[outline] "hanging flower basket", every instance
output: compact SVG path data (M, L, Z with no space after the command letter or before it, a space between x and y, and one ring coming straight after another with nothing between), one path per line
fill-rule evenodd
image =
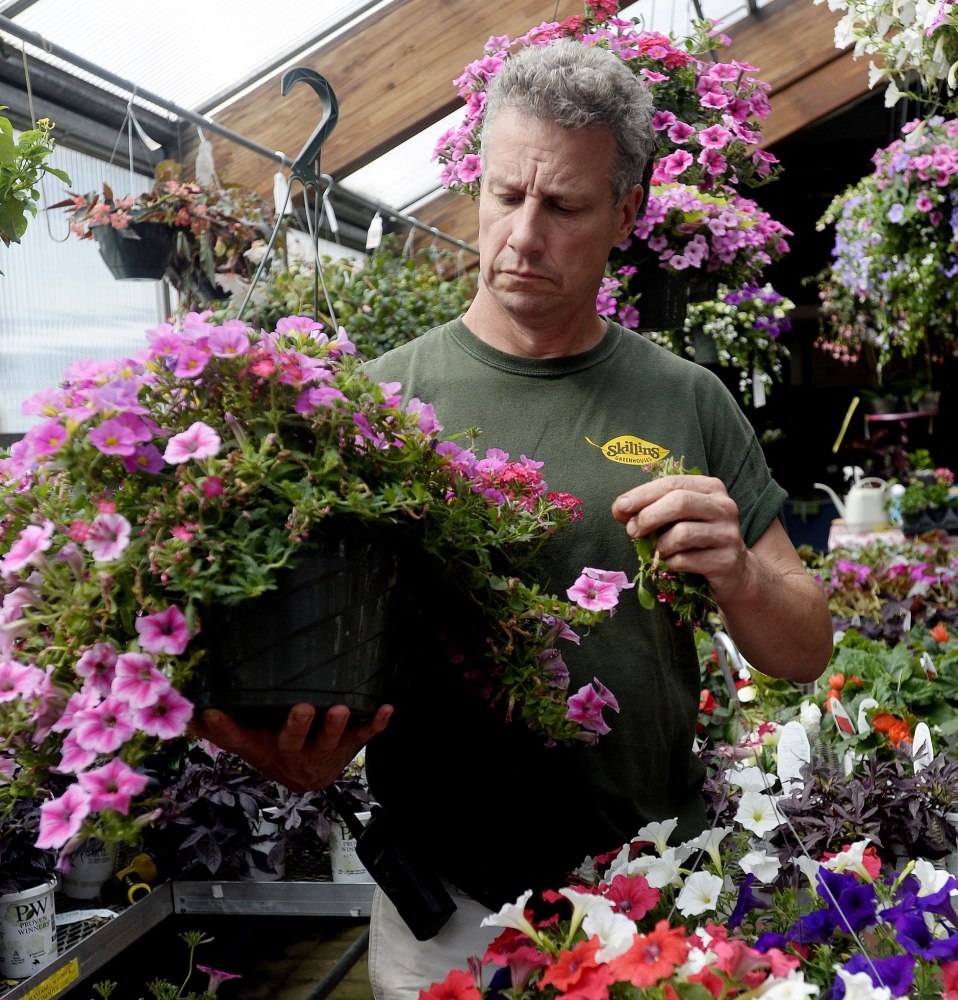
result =
M689 303L701 303L714 301L718 296L718 291L721 279L717 273L704 273L699 271L692 274L690 282L688 299Z
M98 225L90 227L104 261L116 280L161 280L171 259L175 231L170 226L160 223L142 222L132 223L122 229L116 229L109 225Z
M396 551L363 532L338 530L331 526L320 538L318 546L295 567L278 573L276 589L236 606L215 605L204 621L207 655L199 666L189 693L200 708L216 706L249 725L281 725L292 705L307 701L322 710L336 704L346 704L354 716L371 717L383 701L393 665L393 643L398 557Z
M651 279L647 287L641 289L641 294L637 302L640 317L637 332L643 333L653 331L680 330L684 328L689 297L689 276L660 269L649 268L647 273Z

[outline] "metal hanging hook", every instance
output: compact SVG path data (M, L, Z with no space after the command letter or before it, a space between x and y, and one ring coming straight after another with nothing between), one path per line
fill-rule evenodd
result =
M319 187L321 170L320 164L321 150L337 123L339 110L338 101L332 88L326 79L313 69L305 67L296 67L289 70L283 75L281 83L281 93L285 97L295 84L301 81L306 82L315 91L323 106L323 114L319 122L292 165L292 174L304 184Z

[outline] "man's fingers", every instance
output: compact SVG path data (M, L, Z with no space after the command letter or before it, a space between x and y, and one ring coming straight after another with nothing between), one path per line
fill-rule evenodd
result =
M246 743L246 731L227 714L217 709L206 709L199 718L191 721L189 728L193 735L209 741L218 747L229 752L237 752L235 748Z
M612 505L613 516L622 523L626 523L637 512L677 490L685 490L693 493L708 494L725 491L722 481L706 476L666 476L641 485L619 496Z
M349 731L349 736L351 740L364 744L385 729L393 713L393 707L389 705L383 705L378 709L374 718L364 725Z
M278 733L276 739L277 750L283 753L298 753L303 749L311 726L315 717L316 711L315 707L306 703L296 704L291 708L285 723Z

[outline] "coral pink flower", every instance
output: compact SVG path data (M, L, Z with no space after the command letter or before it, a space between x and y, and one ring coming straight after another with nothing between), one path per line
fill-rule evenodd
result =
M177 605L171 605L165 610L136 619L134 624L139 637L139 643L142 648L151 653L166 653L170 655L179 655L183 653L190 639L185 617Z
M99 514L91 524L89 533L83 545L91 553L95 562L107 562L117 559L129 544L131 528L129 521L121 514L114 513L110 514Z
M585 609L594 611L607 610L615 607L618 602L619 589L614 583L597 580L583 573L567 591L569 599Z
M93 690L104 697L109 695L115 672L114 668L117 660L117 650L111 642L101 642L93 645L82 654L77 662L75 670L78 675L85 678L84 690Z
M172 437L168 443L166 450L163 456L166 462L172 465L184 463L192 459L197 460L213 456L217 453L221 445L221 440L217 432L211 427L201 421L196 421L187 430Z
M134 735L136 727L130 718L130 706L121 699L111 695L95 708L79 711L75 714L74 729L77 743L81 748L94 751L99 754L108 754L116 751Z
M134 710L132 716L134 724L145 733L167 740L176 738L184 733L193 712L193 704L172 687L159 697L155 703L145 708Z
M43 670L11 660L0 662L0 703L7 702L23 698L29 699L35 695L38 686L44 678Z
M110 693L117 699L127 703L131 709L145 708L155 703L170 686L169 680L155 668L152 656L140 653L125 653L118 657L116 665L116 674Z
M72 784L59 798L43 803L40 808L39 836L36 842L37 847L43 849L58 848L62 846L80 830L83 820L90 813L90 804L88 796L78 785Z
M614 911L622 914L633 920L640 920L657 905L660 897L660 890L650 887L645 877L640 874L632 876L619 875L615 876L609 886L604 889L602 894L614 903Z
M52 522L45 520L43 526L29 525L23 530L0 561L0 574L8 576L19 571L28 565L41 564L44 559L42 553L49 549L54 526Z
M89 795L91 812L109 808L127 815L132 797L142 792L148 781L147 775L139 774L119 758L114 757L104 766L79 775L79 785Z

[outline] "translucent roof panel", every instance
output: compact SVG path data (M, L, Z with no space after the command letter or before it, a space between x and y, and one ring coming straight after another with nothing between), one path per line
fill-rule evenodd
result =
M93 3L70 0L38 0L16 16L15 22L62 47L189 110L202 107L226 91L297 50L304 51L321 37L376 5L374 0L286 0L280 5L265 8L260 0L171 0L159 8L154 0L97 0ZM116 89L29 46L26 51L111 90ZM0 0L1 15L13 0Z

